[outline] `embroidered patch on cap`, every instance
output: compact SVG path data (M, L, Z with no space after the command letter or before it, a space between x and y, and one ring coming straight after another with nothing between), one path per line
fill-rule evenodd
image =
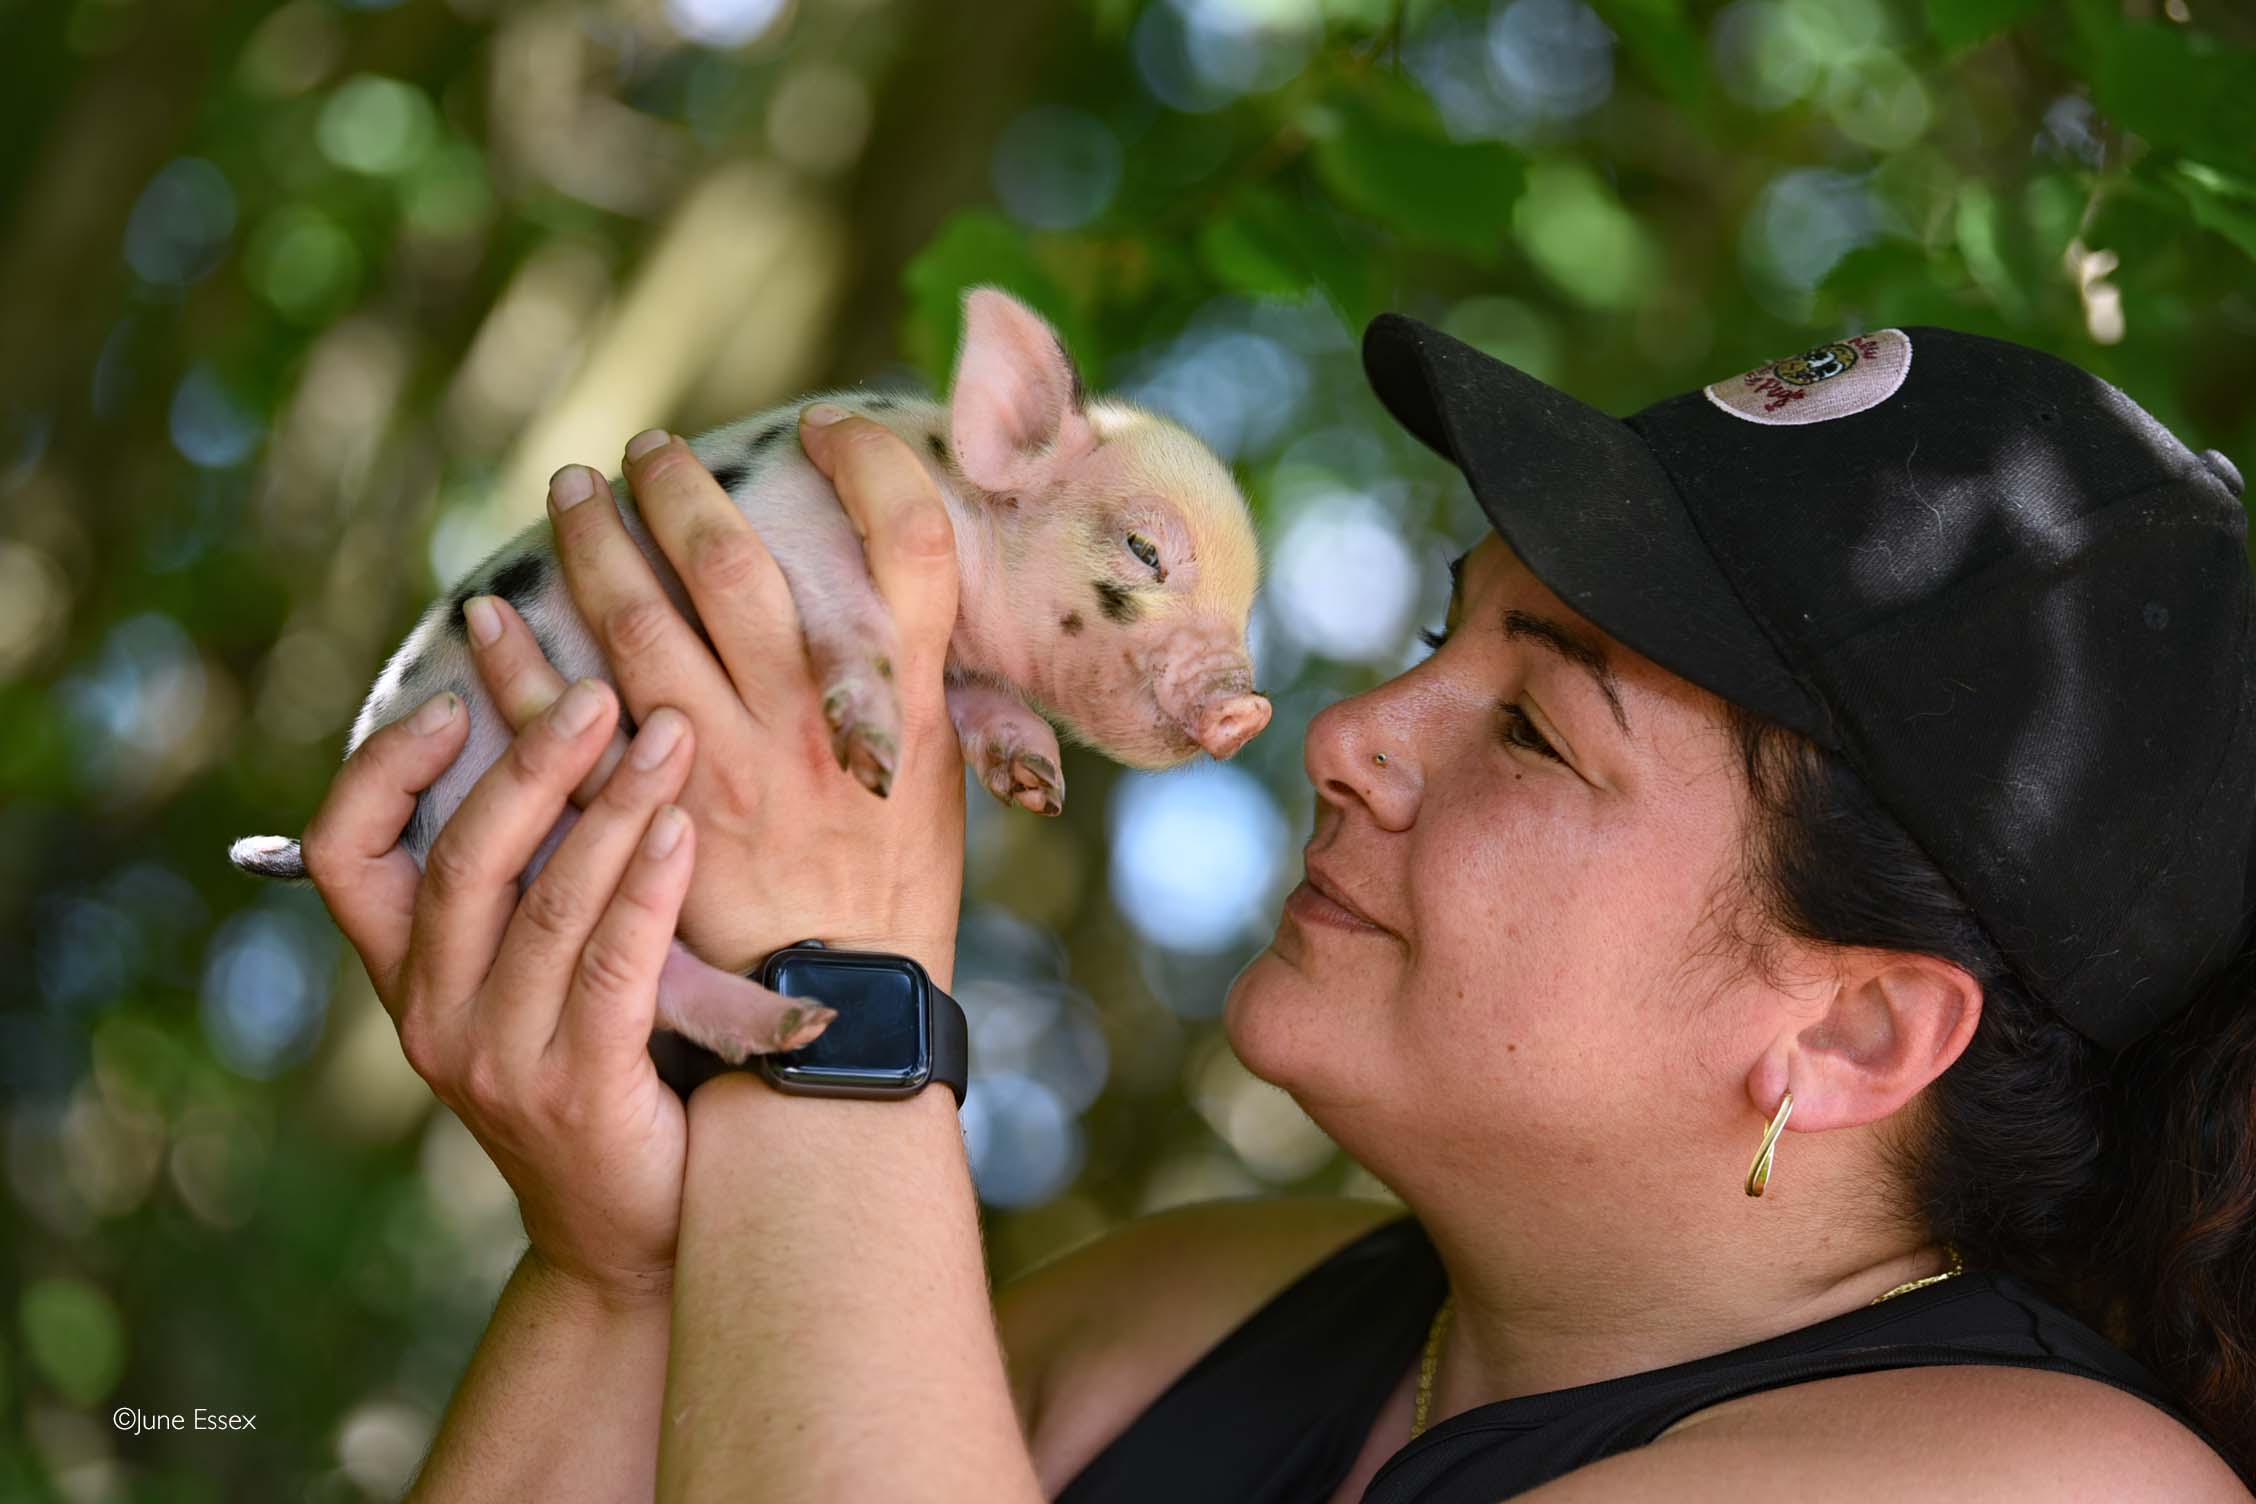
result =
M1898 391L1911 365L1912 345L1901 329L1887 328L1830 342L1760 366L1738 377L1708 385L1703 392L1715 406L1738 417L1765 425L1801 425L1845 416L1872 408Z

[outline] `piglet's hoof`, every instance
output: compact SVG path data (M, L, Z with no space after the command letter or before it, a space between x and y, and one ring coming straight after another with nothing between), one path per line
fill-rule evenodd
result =
M1054 816L1062 812L1063 792L1062 775L1050 757L1030 750L1004 748L991 753L981 774L984 786L1004 805L1017 805L1039 814Z
M897 761L899 706L889 685L876 677L859 675L833 685L824 696L823 711L832 731L832 749L840 767L881 798L889 792Z
M863 786L882 798L888 794L894 771L896 751L893 739L885 733L867 725L852 725L834 734L833 746L841 767L851 773Z

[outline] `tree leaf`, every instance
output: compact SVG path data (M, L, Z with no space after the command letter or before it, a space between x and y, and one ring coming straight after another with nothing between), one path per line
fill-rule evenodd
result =
M1531 261L1574 300L1592 309L1621 310L1640 305L1659 276L1662 258L1648 233L1591 169L1579 162L1564 160L1539 163L1530 172L1527 193L1520 199L1515 222L1519 244Z
M1393 230L1407 240L1485 260L1500 252L1523 181L1521 161L1512 149L1494 141L1449 141L1423 96L1404 86L1345 99L1336 105L1333 131L1316 146L1314 158L1319 178L1342 205Z
M1036 259L1025 230L993 211L976 208L953 215L903 271L903 284L910 300L904 337L909 354L938 387L946 384L961 331L961 295L976 285L996 285L1024 300L1052 322L1091 382L1097 381L1096 355L1079 312Z
M34 1366L53 1387L76 1405L92 1405L107 1395L122 1375L125 1361L125 1337L118 1313L109 1298L96 1286L76 1277L56 1276L37 1280L25 1289L19 1306L25 1344Z
M2049 0L1925 0L1929 30L1946 54L1961 53L2018 24L2046 4Z
M1256 187L1240 193L1224 214L1209 224L1199 235L1199 255L1209 274L1223 285L1259 297L1298 298L1313 288L1323 293L1349 329L1358 329L1380 310L1368 249L1355 245L1330 213L1271 189Z
M2102 0L2079 0L2074 11L2084 64L2097 105L2111 120L2155 145L2176 150L2218 166L2256 176L2256 90L2249 81L2256 73L2256 51L2226 48L2211 36L2169 24L2128 22Z
M2236 181L2212 168L2196 162L2179 162L2165 176L2187 201L2198 224L2227 238L2252 258L2256 258L2256 188Z
M1706 47L1698 31L1686 20L1681 0L1592 0L1593 8L1623 42L1632 58L1671 101L1686 110L1698 110L1705 106L1709 76Z

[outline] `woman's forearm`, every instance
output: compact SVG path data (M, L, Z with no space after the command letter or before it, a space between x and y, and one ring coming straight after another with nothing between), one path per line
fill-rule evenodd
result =
M670 1311L663 1292L629 1306L606 1301L584 1285L550 1269L528 1250L509 1279L409 1498L415 1504L521 1498L549 1501L613 1501L651 1497L655 1485L658 1433L667 1359Z
M952 1094L934 1087L903 1103L787 1096L746 1075L708 1082L691 1098L688 1166L675 1289L676 1318L661 1444L659 1496L663 1501L869 1499L1029 1504L1042 1498L1015 1415L997 1341L971 1182Z

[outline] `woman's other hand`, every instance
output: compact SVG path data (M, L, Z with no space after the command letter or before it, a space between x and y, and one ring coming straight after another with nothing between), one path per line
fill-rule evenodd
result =
M697 729L697 754L681 797L701 835L696 879L683 906L681 936L708 962L740 973L777 948L803 938L915 956L944 988L950 982L962 877L963 783L960 751L945 705L942 675L956 612L958 574L951 521L923 466L898 436L865 418L803 425L806 452L830 476L861 537L874 586L898 629L902 741L889 794L879 798L838 766L787 585L755 529L684 443L653 430L628 445L625 472L648 530L683 582L706 636L675 607L623 522L607 482L588 466L559 470L549 504L574 603L603 646L630 711L638 717L663 704L681 708ZM485 598L473 604L470 639L482 675L512 726L538 715L563 687L523 622L504 602ZM595 766L586 784L600 787L604 772Z
M619 708L610 686L583 680L525 726L440 832L421 873L397 842L417 799L462 749L469 719L459 699L445 694L367 739L342 768L302 842L309 872L397 1025L408 1061L473 1133L517 1194L534 1258L617 1307L664 1300L670 1292L682 1196L686 1115L647 1056L658 981L690 882L697 843L689 818L674 804L695 760L694 734L681 712L653 708L599 795L591 800L521 898L516 881L611 741Z

